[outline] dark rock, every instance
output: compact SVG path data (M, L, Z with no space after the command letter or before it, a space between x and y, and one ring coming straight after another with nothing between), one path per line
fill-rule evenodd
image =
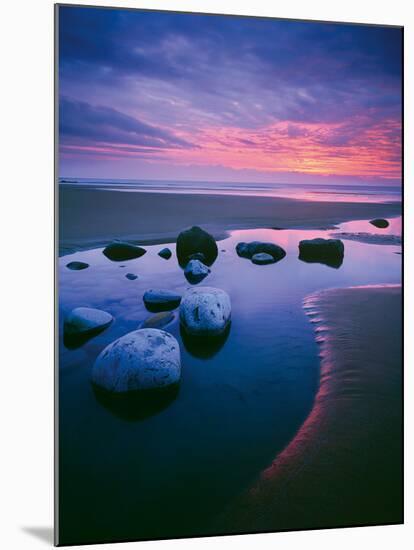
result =
M309 240L302 240L299 244L299 259L309 263L320 263L337 268L341 266L343 262L344 250L344 246L341 240L337 239L328 239L317 238Z
M73 261L66 264L66 266L67 268L73 270L81 270L85 269L89 267L89 264L79 261Z
M150 289L144 293L143 300L147 309L152 312L168 311L177 308L181 301L181 295L177 294L174 292L168 290L156 289Z
M103 254L109 259L113 261L123 261L138 258L145 254L146 250L141 247L124 242L114 242L110 244L103 250Z
M374 219L370 221L371 224L378 228L386 228L389 226L389 222L387 220L378 218L379 219Z
M187 280L192 284L196 284L200 282L210 273L210 269L200 261L195 259L191 259L185 268L184 273Z
M170 259L172 255L172 254L171 250L167 247L159 251L158 254L159 256L165 259Z
M218 249L215 239L208 233L199 227L195 226L192 228L182 231L177 238L177 257L180 265L185 266L190 258L191 255L198 253L202 253L205 258L205 263L208 265L212 265L216 259L218 254Z
M259 265L263 265L275 263L275 259L270 254L264 253L258 253L253 255L251 261L255 264Z
M254 255L264 253L269 255L273 257L274 261L276 262L282 259L286 256L285 250L281 247L273 243L263 242L258 241L254 241L249 243L243 242L237 244L236 249L237 254L241 257L251 259Z
M132 273L128 273L124 276L128 279L131 280L135 280L139 277L138 276Z

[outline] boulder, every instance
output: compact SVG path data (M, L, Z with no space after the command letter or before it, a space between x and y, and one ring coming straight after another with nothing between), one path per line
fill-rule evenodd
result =
M144 293L143 300L147 309L152 312L168 311L177 308L181 301L181 295L174 292L168 290L156 289L150 289Z
M72 310L66 317L64 321L64 333L68 336L73 336L98 333L110 325L113 320L112 315L105 311L93 308L83 307L79 307Z
M159 312L147 318L142 324L140 328L161 328L166 325L173 321L175 317L173 313L169 311L165 312Z
M203 280L211 271L208 267L198 260L193 259L189 261L189 262L185 268L184 273L188 281L192 284L196 284Z
M223 290L211 287L196 287L188 290L181 301L179 313L181 325L188 334L195 336L215 336L223 334L230 323L231 315L231 303L228 294Z
M109 344L100 354L96 360L92 369L91 378L93 384L106 391L117 393L124 393L147 390L157 390L169 388L179 382L181 375L180 349L177 340L170 334L162 330L151 328L137 330L129 333Z
M259 265L263 265L275 263L275 261L274 257L269 254L265 253L258 253L253 255L251 259L252 263Z
M281 247L273 243L256 241L254 241L249 243L241 242L236 245L236 251L239 256L245 258L251 259L255 255L264 253L269 255L273 257L274 261L276 262L284 258L286 254L285 250Z
M167 247L159 251L158 254L159 256L165 259L170 259L172 255L172 254L171 250Z
M117 241L110 244L103 250L103 254L109 259L113 261L123 261L138 258L145 254L147 252L144 248L124 242Z
M204 262L208 265L212 265L216 259L218 254L218 249L215 239L208 233L199 227L195 226L192 228L182 231L177 238L177 257L180 265L185 266L190 258L191 255L198 253L202 253L204 256Z
M66 264L66 267L71 270L81 270L85 269L89 267L89 264L81 261L73 261Z
M299 259L309 263L322 263L332 267L338 267L342 265L344 253L344 246L342 241L338 239L330 239L317 238L309 240L302 240L299 244Z
M378 228L386 228L389 226L389 222L385 219L383 219L377 218L379 219L374 219L370 221L371 224Z
M128 273L124 276L128 279L131 280L135 280L139 277L135 274L131 273Z

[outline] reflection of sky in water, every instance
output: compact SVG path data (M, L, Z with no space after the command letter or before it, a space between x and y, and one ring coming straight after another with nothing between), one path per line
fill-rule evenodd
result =
M134 538L199 533L204 519L223 502L249 483L290 440L308 414L317 388L319 363L313 332L302 308L302 298L318 289L380 283L400 283L402 257L394 253L401 247L375 245L346 241L344 262L339 269L298 261L298 240L329 235L326 231L257 229L233 232L230 237L218 243L219 255L210 274L200 285L219 287L227 291L232 299L232 324L228 339L213 357L193 357L182 342L177 319L165 328L181 342L183 377L178 397L163 411L142 421L129 422L113 414L98 403L89 384L89 373L94 360L103 347L121 335L134 329L151 314L145 310L142 297L148 288L162 288L183 292L189 286L174 256L166 261L156 254L165 245L147 246L148 252L139 259L123 262L112 262L103 255L101 249L76 253L59 259L61 322L66 312L77 306L97 307L109 312L116 318L112 326L77 350L68 350L61 344L60 374L61 480L62 521L84 537ZM238 241L270 240L286 248L287 256L275 265L259 266L237 256L234 248ZM341 224L339 231L398 232L398 222L393 220L389 229L381 231L364 221ZM91 267L82 271L71 271L64 266L74 260L86 261ZM127 280L125 273L136 273L139 279Z

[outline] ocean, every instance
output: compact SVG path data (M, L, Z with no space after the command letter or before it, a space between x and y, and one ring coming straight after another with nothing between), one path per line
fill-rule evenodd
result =
M342 202L400 202L402 197L401 186L341 184L316 184L308 185L289 183L228 183L197 181L106 179L80 178L63 178L59 180L61 185L89 186L98 189L115 190L126 192L143 192L197 194L244 195L279 197L313 201Z

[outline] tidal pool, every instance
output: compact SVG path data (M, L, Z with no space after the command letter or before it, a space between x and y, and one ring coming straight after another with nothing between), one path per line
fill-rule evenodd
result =
M401 282L400 246L385 246L346 241L344 261L339 268L298 260L298 242L302 239L330 236L328 230L283 230L257 229L237 231L218 243L219 255L208 276L199 286L213 286L227 291L232 301L232 321L226 340L213 350L203 350L182 338L176 309L172 321L163 328L172 333L180 343L182 362L182 381L175 395L160 407L149 407L146 414L134 417L107 406L94 392L89 379L94 360L104 347L118 337L137 328L151 313L146 310L141 296L150 288L168 289L183 293L190 286L177 262L174 243L146 247L147 253L138 259L113 263L97 249L75 253L59 258L59 428L59 463L60 539L62 543L92 542L201 535L232 498L248 486L291 440L311 410L319 379L318 349L312 327L301 306L305 296L323 288ZM116 320L104 332L77 346L64 346L62 330L65 313L78 306L94 307L110 312ZM260 266L237 256L235 246L239 241L263 240L276 243L287 250L286 258L275 264ZM365 221L344 223L336 231L382 232ZM81 271L72 271L65 266L72 261L84 261L91 266ZM174 252L172 258L166 261L157 254L166 245ZM386 231L396 233L402 224L397 218ZM126 279L126 273L137 274L137 280Z

